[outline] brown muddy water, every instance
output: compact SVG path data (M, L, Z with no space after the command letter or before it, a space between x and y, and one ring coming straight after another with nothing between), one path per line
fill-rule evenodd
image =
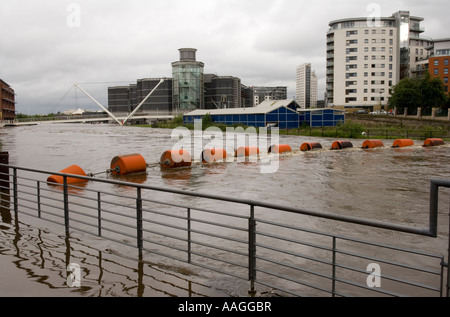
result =
M281 156L276 171L272 173L261 173L260 163L244 164L232 162L206 167L201 164L194 164L183 177L165 174L157 164L162 153L170 149L177 141L171 138L171 130L84 124L44 124L40 125L0 129L3 150L8 152L10 165L57 172L73 164L81 166L86 172L95 173L107 170L113 157L133 153L140 153L150 165L145 182L154 186L268 202L315 211L327 212L412 226L427 227L431 179L450 179L450 145L424 149L422 140L415 140L415 146L398 149L390 148L394 140L383 140L385 147L368 150L360 149L364 140L351 140L355 147L339 151L329 151L334 139L297 136L280 136L280 143L290 145L294 151ZM238 283L194 267L168 265L163 259L155 258L142 262L136 261L136 251L92 236L77 234L69 240L65 239L61 229L25 216L17 223L3 219L0 223L1 257L1 270L11 272L10 279L0 284L0 295L5 296L242 296L247 296L248 282ZM440 195L439 224L439 237L435 239L418 237L406 242L421 250L447 254L448 230L449 190ZM74 257L84 265L85 276L82 287L75 290L66 287L66 256ZM324 149L310 152L302 152L298 150L303 142L320 142ZM348 227L334 228L324 221L315 223L323 229L351 231ZM383 236L384 240L393 240L395 236ZM371 236L369 230L361 235Z

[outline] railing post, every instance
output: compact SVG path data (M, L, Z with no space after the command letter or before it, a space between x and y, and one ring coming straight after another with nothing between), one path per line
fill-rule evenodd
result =
M191 209L189 208L187 208L187 226L188 244L188 263L191 263Z
M14 208L15 218L18 219L18 193L17 174L17 169L15 168L13 168L13 196L14 196L13 200Z
M141 258L142 257L143 239L142 231L143 227L142 216L142 203L141 188L137 187L136 209L137 229L137 245L139 253L139 257Z
M335 290L336 284L336 238L337 237L333 236L333 244L332 251L333 249L332 256L332 297L335 297L335 293L336 289Z
M37 202L38 214L38 218L41 218L41 211L40 194L40 181L37 181Z
M249 253L249 274L250 286L249 295L255 295L256 293L255 287L256 273L256 223L254 217L254 207L252 204L250 207L249 227L248 231L249 237L249 247L248 245Z
M68 192L67 181L67 177L65 174L63 177L63 191L64 209L65 229L66 236L70 235L69 234L69 209Z
M97 195L98 219L98 236L101 237L101 193L99 192L98 191Z
M437 232L438 210L438 194L439 188L437 184L435 182L431 181L430 188L430 203L429 226L429 230L433 237L437 237Z

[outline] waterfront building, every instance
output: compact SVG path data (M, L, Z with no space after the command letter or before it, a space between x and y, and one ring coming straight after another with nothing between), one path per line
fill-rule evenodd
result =
M127 86L122 86L108 87L108 110L114 113L130 113L132 108L130 95L131 85Z
M216 109L237 108L241 108L241 81L239 78L231 76L219 76L212 74L204 74L205 96L205 109Z
M212 110L200 109L184 114L183 119L183 123L193 123L197 120L201 120L208 113L214 122L228 125L241 124L248 126L259 127L264 127L275 126L281 129L287 129L298 128L303 125L314 127L328 127L337 125L345 122L345 115L343 110L335 109L301 109L295 100L286 99L284 100L268 100L263 102L256 107L246 108L211 109Z
M267 87L259 86L253 87L254 106L257 106L264 101L277 100L283 100L287 99L287 86Z
M180 56L180 61L174 62L172 64L173 90L172 94L173 102L173 109L181 110L192 109L204 109L204 63L196 61L196 49L192 48L179 48Z
M233 76L220 76L213 74L205 74L204 77L205 105L205 109L221 109L232 108L253 107L253 90L241 83L241 79Z
M240 124L256 127L278 126L280 129L295 128L299 128L299 113L295 110L298 108L298 104L293 100L285 100L271 101L269 100L262 103L256 107L244 108L212 109L210 110L200 109L184 114L183 119L184 123L194 123L195 119L200 120L207 114L209 114L215 123L221 123L229 125Z
M317 105L318 83L317 77L315 73L311 68L311 63L305 63L297 67L296 74L296 100L300 108L304 109L315 108Z
M136 96L136 100L133 104L133 109L138 106L155 87L159 84L161 79L165 80L164 81L150 96L142 106L141 105L142 112L156 112L160 111L165 112L171 112L172 110L173 102L172 98L173 82L172 78L152 78L147 79L139 79L137 82Z
M142 106L138 112L161 111L170 112L180 110L241 108L254 107L254 93L258 94L262 101L267 100L281 100L287 98L287 87L251 87L243 85L240 78L232 76L221 76L214 74L204 74L204 63L196 61L196 49L190 48L179 49L180 61L172 63L172 78L164 78L164 83L160 85ZM137 82L127 86L108 87L108 106L110 111L114 113L129 113L133 111L159 82L161 78L138 79Z
M14 120L15 118L15 93L13 89L11 88L9 84L0 79L0 120Z
M147 79L138 79L136 84L132 84L125 86L108 87L108 107L110 112L117 113L131 113L157 85L161 79L165 80L153 93L139 109L137 113L162 111L165 112L170 112L172 109L172 78L145 78Z
M382 17L375 19L366 17L337 20L329 23L330 28L327 33L327 55L326 96L328 105L341 108L386 106L393 86L406 77L412 77L417 65L428 58L428 52L427 47L431 45L432 39L422 36L424 30L420 25L424 18L411 16L408 11L399 11L388 17Z
M446 93L449 94L448 85L449 70L450 50L450 38L445 38L443 39L435 39L433 42L433 46L431 49L431 54L428 62L428 66L429 72L432 77L436 77L441 78L444 83Z

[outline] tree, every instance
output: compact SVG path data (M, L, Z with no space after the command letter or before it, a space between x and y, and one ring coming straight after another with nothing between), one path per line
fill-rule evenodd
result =
M448 98L445 92L445 88L444 84L440 78L432 78L428 72L424 78L418 79L414 78L403 78L398 84L393 87L391 98L389 100L390 108L397 107L400 114L406 108L408 109L408 113L412 113L416 112L418 107L422 107L422 113L426 113L430 114L433 108L443 107L447 103Z
M421 104L424 113L430 114L432 112L432 108L441 108L447 103L448 98L445 92L445 87L443 82L439 77L432 78L428 73L427 76L423 79L421 83L422 87L421 92L422 90L422 95Z
M421 96L419 83L417 79L405 78L398 82L398 84L394 86L392 92L389 102L390 107L392 108L396 107L398 112L400 113L404 112L404 109L407 108L409 114L418 107L418 101Z

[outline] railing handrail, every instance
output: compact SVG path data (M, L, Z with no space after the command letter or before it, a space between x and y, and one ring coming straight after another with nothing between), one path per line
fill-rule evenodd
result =
M121 181L98 178L87 176L78 175L47 171L9 165L0 163L0 166L9 166L10 168L22 170L30 172L61 176L65 176L90 181L94 181L116 185L129 186L137 188L182 195L198 197L235 203L264 208L275 209L293 213L317 217L332 220L367 226L383 229L391 230L431 237L436 237L437 231L437 208L430 208L430 221L428 229L400 225L367 219L324 212L312 211L304 209L253 200L216 195L169 188L164 188L142 184L132 184Z

